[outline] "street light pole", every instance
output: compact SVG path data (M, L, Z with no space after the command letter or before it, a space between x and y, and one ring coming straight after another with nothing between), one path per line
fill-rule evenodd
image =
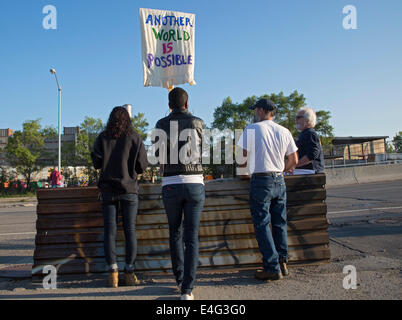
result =
M60 87L56 72L56 70L52 68L50 71L51 73L55 75L56 80L58 88L59 103L58 104L58 171L61 172L61 87Z

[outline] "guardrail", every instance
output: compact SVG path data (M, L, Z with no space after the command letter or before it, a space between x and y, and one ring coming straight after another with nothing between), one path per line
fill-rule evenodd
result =
M47 265L54 265L60 274L79 274L105 272L103 244L103 222L97 188L65 188L63 189L41 189L36 192L38 197L34 264L31 272L34 277L42 276L42 269ZM206 199L199 234L199 267L207 269L260 266L262 260L254 234L254 229L249 210L249 181L235 179L224 179L206 182ZM288 218L289 264L321 263L328 262L330 258L325 189L326 178L324 174L286 177L288 204L287 210ZM140 202L137 223L138 253L136 264L136 271L168 271L171 267L168 224L161 197L161 185L140 185ZM118 262L120 268L124 267L124 237L121 221L118 226L117 246Z
M337 186L366 183L375 182L393 181L398 180L402 180L402 163L395 163L382 163L373 165L361 166L355 166L332 168L325 168L326 178L327 187Z
M389 161L370 162L353 163L347 164L348 163L337 165L325 165L325 167L326 169L337 168L349 167L364 166L383 165L394 164L402 164L402 160L387 160Z

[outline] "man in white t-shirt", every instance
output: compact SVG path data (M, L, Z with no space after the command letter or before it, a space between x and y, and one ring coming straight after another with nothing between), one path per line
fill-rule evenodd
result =
M249 109L254 109L254 124L247 126L237 143L243 150L243 155L247 157L247 165L251 174L250 191L250 210L254 225L255 234L263 260L264 270L256 271L255 278L262 280L278 280L289 273L287 269L288 254L286 208L286 188L283 173L294 169L298 162L297 147L289 130L273 121L276 111L276 105L269 99L261 99ZM272 226L272 233L269 227L270 222Z

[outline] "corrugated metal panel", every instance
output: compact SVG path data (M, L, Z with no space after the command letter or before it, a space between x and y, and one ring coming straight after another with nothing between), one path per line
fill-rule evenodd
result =
M58 265L58 274L67 274L97 272L105 272L103 244L103 222L97 188L67 189L40 189L37 193L38 199L35 248L33 274L41 276L41 270L46 264ZM200 248L199 262L200 268L207 268L253 266L261 266L261 257L254 234L254 229L249 210L249 182L235 179L223 179L206 183L206 199L199 232ZM290 264L294 264L327 262L330 257L326 215L327 209L326 205L325 174L286 177L288 197L288 232ZM136 267L137 271L166 270L171 268L168 225L161 197L161 187L156 185L141 185L139 213L137 223L138 253ZM121 221L118 226L117 245L118 262L122 268L124 264L124 236Z

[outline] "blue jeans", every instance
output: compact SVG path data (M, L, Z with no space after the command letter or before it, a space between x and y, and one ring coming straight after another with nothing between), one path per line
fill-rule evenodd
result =
M272 273L280 273L279 258L287 263L288 257L287 224L286 215L286 186L283 176L252 176L250 187L250 210L254 224L255 234L260 251L263 257L263 266L265 271ZM272 226L272 233L269 227L270 222Z
M137 253L136 221L138 210L138 194L117 194L106 192L102 192L101 197L101 203L104 222L104 248L105 258L108 265L109 269L117 269L116 252L116 239L118 215L119 207L121 206L123 218L123 226L125 237L125 253L126 269L133 272Z
M181 294L189 294L192 292L196 278L196 272L198 264L198 251L199 247L198 240L198 233L201 215L205 199L205 189L203 184L174 184L165 186L162 189L163 201L168 220L170 240L169 239L173 273L175 276L177 284L181 286ZM183 212L184 214L184 238L185 250L183 247Z

